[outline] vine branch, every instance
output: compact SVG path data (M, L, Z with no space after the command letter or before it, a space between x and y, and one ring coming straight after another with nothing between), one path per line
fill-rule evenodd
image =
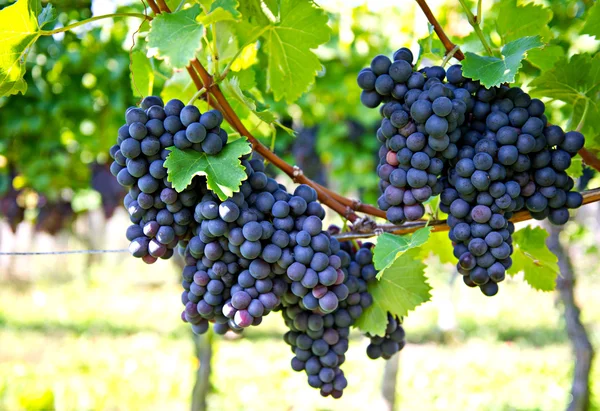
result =
M426 226L431 226L434 232L438 232L449 231L449 227L445 220L430 220L428 221L416 221L397 226L389 224L379 225L374 229L380 233L386 232L399 235L410 234ZM360 233L349 231L351 232L342 233L335 236L339 241L347 241L370 238L376 235L374 232L370 233ZM600 187L582 192L583 198L583 205L600 201ZM515 213L510 220L515 223L529 220L533 218L527 209Z
M340 241L348 241L373 237L377 234L384 232L389 232L395 234L408 234L426 226L431 226L435 232L450 230L445 220L421 220L397 226L389 224L375 225L368 218L360 218L353 210L360 211L375 216L385 218L385 212L369 205L365 205L357 201L346 198L314 182L306 177L298 167L290 165L266 147L251 134L234 111L220 89L218 84L197 59L193 59L186 68L198 90L205 89L208 104L220 110L225 118L239 134L247 138L255 151L285 173L296 183L309 185L316 190L320 201L325 205L355 224L356 230L340 234L336 236ZM464 60L464 55L458 47L451 42L431 12L425 0L416 0L429 20L448 53L453 53L458 60ZM583 192L584 204L600 201L600 188ZM528 210L523 210L514 214L510 221L516 222L524 221L532 218ZM150 6L154 11L155 7L161 12L170 12L164 0L158 0L158 7L153 0L149 0ZM581 149L595 159L596 169L600 171L600 160L586 150ZM587 164L593 161L582 154ZM220 75L217 80L223 80Z

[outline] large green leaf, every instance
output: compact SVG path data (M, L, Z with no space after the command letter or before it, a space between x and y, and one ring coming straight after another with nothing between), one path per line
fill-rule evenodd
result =
M186 71L177 71L166 81L162 90L161 91L161 97L165 102L172 99L179 99L185 103L187 103L194 95L197 91L196 87L189 75Z
M548 24L552 18L553 14L551 10L540 5L528 4L517 6L517 0L504 0L493 5L494 12L497 16L496 21L496 28L504 44L523 37L540 35L543 39L547 41L551 40L553 36Z
M201 46L201 42L203 34L203 26L196 19L200 13L200 6L197 4L189 8L173 13L163 13L155 17L152 21L150 30L148 37L149 46L154 52L158 58L164 59L172 66L176 68L184 68L194 56L196 52Z
M513 234L513 242L514 250L512 258L513 264L507 273L514 275L520 272L524 272L524 278L527 283L531 285L534 289L544 291L552 291L555 287L555 281L559 271L557 262L557 258L547 247L545 242L548 234L545 230L539 227L534 228L527 226Z
M27 54L30 48L39 36L38 16L42 11L40 0L18 0L17 2L0 10L0 97L20 93L25 93L27 89L27 84L23 78L26 70L25 63ZM42 23L46 23L46 17L42 17Z
M364 311L355 324L361 331L376 335L384 335L387 322L387 313L397 316L405 316L410 311L431 298L430 292L431 288L424 273L425 265L419 257L419 249L411 249L396 259L390 267L386 270L386 274L378 281L374 281L369 284L368 289L373 298L373 304Z
M431 231L431 227L425 227L416 231L412 234L402 235L396 235L388 233L384 233L378 237L376 246L374 252L374 264L376 269L379 270L378 277L382 277L387 268L399 257L407 251L413 248L419 247L428 241Z
M200 18L199 21L206 26L220 21L237 20L241 19L241 14L238 10L239 4L237 0L215 0L211 5L208 13Z
M168 179L172 184L174 189L181 193L191 182L194 176L207 176L207 186L223 201L239 190L242 181L247 178L244 168L241 164L240 157L251 152L251 147L244 137L227 144L218 155L209 155L191 150L181 150L173 147L164 164L168 171Z
M544 47L530 50L527 56L527 61L541 70L544 71L551 69L555 64L559 60L565 56L565 51L561 46L557 45L549 45Z
M466 52L463 64L463 72L465 76L476 80L480 80L481 84L487 87L497 86L503 83L509 83L514 82L516 74L522 65L522 60L525 58L527 51L542 46L539 36L525 37L506 44L501 51L503 58L480 56L474 53Z
M587 34L595 37L600 40L600 6L597 1L589 10L585 20L585 24L581 32L583 34Z
M572 124L578 124L581 120L587 105L587 113L582 131L586 136L586 147L600 147L600 132L600 108L597 103L600 93L600 55L596 55L593 59L589 54L578 54L573 56L569 60L563 59L557 61L553 68L545 72L530 83L530 92L533 96L542 97L550 97L567 103L564 113L572 118Z
M140 96L142 97L152 95L154 80L154 73L151 65L147 57L142 51L137 50L132 52L131 57L131 69L130 76L132 89L134 96Z
M295 101L314 82L316 73L322 68L318 58L311 50L326 42L329 38L330 32L327 15L310 0L280 0L279 19L275 24L269 22L263 34L265 39L264 50L268 57L267 80L268 85L276 100L284 99L289 102Z
M423 259L427 258L431 254L438 257L441 263L445 263L456 264L456 259L454 256L452 243L448 238L448 232L433 232L430 236L429 240L419 248L420 252L419 257Z

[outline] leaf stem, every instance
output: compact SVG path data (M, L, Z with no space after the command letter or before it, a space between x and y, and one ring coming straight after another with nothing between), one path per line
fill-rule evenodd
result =
M476 22L477 20L478 24L482 22L482 0L478 0L477 3L477 15L475 16Z
M217 36L216 25L214 22L212 25L211 23L212 45L212 53L214 69L214 73L219 73L219 55L217 45Z
M590 103L590 99L586 99L585 107L581 118L576 128L576 131L580 132L584 125L587 114L589 109Z
M191 105L201 96L207 91L206 88L203 87L195 93L192 97L187 104L187 105Z
M249 40L241 47L238 50L229 63L225 67L223 71L217 78L217 83L223 80L228 74L233 64L237 59L246 47L256 42L264 32L268 30L270 26L265 26L259 31Z
M113 14L109 14L92 17L66 26L51 30L40 30L38 34L46 36L68 31L73 29L87 24L91 22L103 19L119 17L133 17L140 18L146 20L151 20L152 17L145 15L141 13L115 13Z
M186 2L186 0L181 0L180 2L174 11L175 12L176 12L180 11L183 6Z
M442 67L445 67L449 60L460 50L458 45L456 45L451 51L446 54L441 64Z
M465 0L459 0L467 16L469 23L474 29L476 34L480 40L486 51L488 55L493 56L493 52L486 39L482 31L477 18L473 14L469 8Z

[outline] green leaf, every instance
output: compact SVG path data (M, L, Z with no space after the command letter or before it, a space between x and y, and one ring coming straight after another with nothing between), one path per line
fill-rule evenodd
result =
M587 15L585 19L585 24L580 34L587 34L595 37L600 39L600 6L597 1L589 10Z
M361 331L374 335L384 335L387 322L387 313L398 316L405 316L410 311L431 298L430 292L431 288L424 273L425 265L419 257L419 249L411 249L397 259L393 263L386 271L386 275L378 281L372 281L367 287L373 298L373 304L364 311L355 324Z
M439 39L434 33L433 26L428 23L428 27L429 35L426 37L418 40L418 44L420 49L418 60L420 62L424 58L436 61L443 58L446 51L443 45Z
M207 26L216 22L232 20L236 21L240 19L242 15L238 10L239 4L237 0L216 0L211 6L208 14L200 18L199 21L206 26Z
M131 55L131 70L130 77L132 90L134 96L142 97L152 95L154 79L154 73L150 62L146 56L142 51L134 51Z
M150 31L148 35L149 46L158 58L164 59L172 66L176 68L184 68L194 56L196 52L201 46L201 42L203 34L203 26L195 20L200 13L200 6L197 4L189 8L173 13L163 13L155 17L152 21Z
M564 57L565 57L565 51L561 46L557 45L549 45L537 49L533 49L528 52L527 59L531 64L537 67L543 71L551 69L557 61Z
M187 71L179 71L172 74L172 77L167 80L160 94L162 99L166 102L172 99L179 99L184 102L188 102L193 97L197 90Z
M545 242L548 235L547 231L539 227L534 228L527 226L513 234L513 242L514 250L512 258L513 264L507 273L514 275L522 271L526 282L536 290L547 291L552 291L555 287L555 281L560 272L557 262L557 258L547 247Z
M501 51L503 58L489 57L480 56L473 53L467 52L463 64L463 72L465 76L476 80L480 80L481 84L487 87L497 86L503 83L509 83L514 82L516 74L522 65L522 61L525 57L528 50L543 46L539 36L521 38L509 43L504 46Z
M41 28L46 24L56 19L57 12L56 11L52 5L52 4L48 3L41 11L39 15L38 16L38 24L39 28Z
M265 39L264 49L268 58L267 79L268 86L272 91L276 101L284 99L288 102L293 102L314 83L316 74L322 67L317 57L311 50L328 41L330 33L327 14L310 0L280 0L280 18L277 24L270 24L263 35Z
M581 156L580 155L576 155L576 156L572 158L571 164L570 166L566 171L568 175L574 179L581 177L583 174L583 160Z
M240 5L239 9L242 14L250 23L255 24L260 26L264 26L270 24L270 20L265 14L262 9L261 0L243 0Z
M496 29L504 44L523 37L540 35L543 39L547 41L551 40L553 36L548 24L552 18L553 14L551 10L542 6L529 3L521 6L517 6L517 0L504 0L493 5L493 9L497 15L496 22Z
M379 270L378 278L382 276L388 267L400 256L410 249L419 247L428 241L432 228L430 227L425 227L416 231L411 235L396 235L388 233L384 233L378 237L376 246L374 252L374 264L376 269Z
M589 106L582 131L586 138L586 147L600 144L598 140L600 125L600 109L597 103L600 89L600 55L596 55L593 59L589 54L579 54L572 56L570 60L564 59L557 61L554 67L533 80L530 84L530 95L538 97L549 97L566 102L565 115L572 118L571 124L578 124L585 110L585 105Z
M225 200L235 192L238 192L242 181L247 178L244 168L241 164L240 157L251 152L251 148L246 138L241 138L226 145L218 155L210 155L191 150L181 150L173 147L164 164L168 171L168 179L172 184L174 189L181 193L191 182L194 176L206 176L208 188L212 190L221 200Z
M27 84L23 77L26 70L25 63L29 49L39 36L39 28L37 15L41 10L41 0L18 0L17 2L0 10L0 96L10 95L20 93L24 94L27 89Z
M444 263L456 264L456 258L454 257L452 243L449 241L447 232L432 232L428 241L419 248L420 252L419 256L422 260L428 258L431 254L438 257L441 263L446 264Z

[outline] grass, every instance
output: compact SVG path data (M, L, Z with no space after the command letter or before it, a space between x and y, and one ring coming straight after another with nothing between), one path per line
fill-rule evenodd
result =
M54 283L55 272L71 265L61 264L34 277L25 285L0 284L0 410L188 410L197 362L189 329L179 320L180 308L176 266L163 262L160 270L108 259L91 269L89 281L84 281L79 272L61 273L62 283ZM569 397L572 357L554 293L536 293L519 279L509 279L495 298L488 299L458 283L448 284L448 267L433 264L428 274L434 287L433 302L421 307L405 321L409 343L400 356L400 373L397 385L398 410L547 410L564 409ZM209 404L213 410L344 410L385 409L380 393L384 362L368 360L364 352L368 341L355 333L344 369L350 384L341 400L323 399L306 384L304 373L294 373L289 367L290 351L280 338L285 328L277 314L272 314L260 327L249 330L245 338L236 340L216 338ZM595 296L599 294L597 264L586 257L576 261L581 273L586 266L594 268L579 282L578 299L585 302L582 314L596 343L599 339L600 304ZM592 383L594 392L599 391L600 367L594 366ZM598 409L598 399L593 396L593 408Z

